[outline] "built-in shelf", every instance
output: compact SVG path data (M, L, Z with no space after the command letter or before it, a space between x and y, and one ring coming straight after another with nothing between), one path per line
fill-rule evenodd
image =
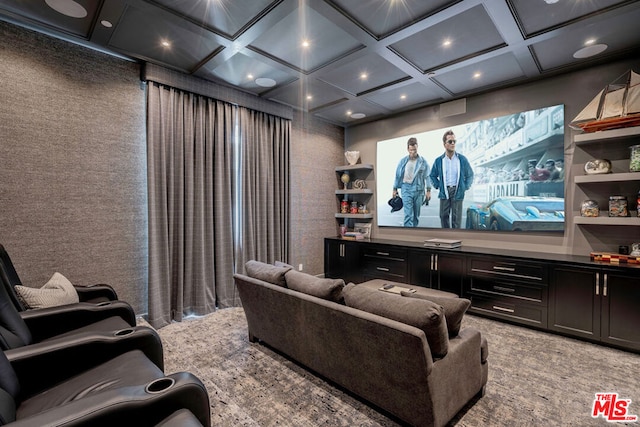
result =
M574 180L576 184L583 183L612 182L640 181L640 172L619 173L603 174L585 175L575 176Z
M636 211L630 211L630 217L608 217L608 211L600 211L601 216L595 217L586 217L578 216L574 217L574 224L579 225L604 225L611 226L609 225L628 226L640 226L640 219L637 215Z
M364 194L373 194L373 190L371 189L349 189L347 190L335 190L335 194L338 195L345 195Z
M337 172L345 171L362 170L373 170L373 165L371 164L357 164L353 165L349 165L339 166L335 168L336 173Z
M348 214L336 213L335 216L336 218L357 219L370 219L374 218L372 213L362 214Z
M609 140L614 139L640 135L640 127L627 127L629 128L624 128L602 131L597 132L587 133L578 134L574 136L574 140L576 144L595 142L600 142L603 140Z

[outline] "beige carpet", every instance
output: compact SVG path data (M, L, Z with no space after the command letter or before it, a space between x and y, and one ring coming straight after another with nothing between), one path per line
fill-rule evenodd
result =
M190 319L164 327L158 331L164 343L166 372L189 371L201 378L209 390L213 426L398 426L397 422L345 392L331 385L266 346L248 343L246 321L241 307L218 311L205 317ZM469 405L451 422L454 426L573 426L636 425L640 423L608 423L602 418L592 419L591 412L595 392L617 392L620 398L631 399L630 414L640 415L640 355L617 350L473 316L466 315L463 325L478 328L487 336L489 344L489 378L486 396Z

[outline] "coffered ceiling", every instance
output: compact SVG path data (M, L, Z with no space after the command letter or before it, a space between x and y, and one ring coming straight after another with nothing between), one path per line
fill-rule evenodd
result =
M422 106L441 103L500 87L517 84L631 55L637 56L640 49L640 1L609 0L227 0L0 0L0 19L57 37L137 61L154 63L236 88L307 112L330 122L345 126L382 117Z

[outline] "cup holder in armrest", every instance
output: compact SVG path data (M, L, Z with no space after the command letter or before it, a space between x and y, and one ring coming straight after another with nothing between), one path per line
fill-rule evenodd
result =
M151 382L145 387L145 391L150 394L160 393L171 388L175 383L175 379L168 377L164 377L155 380Z
M124 336L134 333L134 329L130 328L126 328L124 329L119 330L115 332L114 331L114 336L119 336L117 337Z
M102 301L104 302L97 303L96 306L99 307L107 306L112 304L112 302L110 301Z

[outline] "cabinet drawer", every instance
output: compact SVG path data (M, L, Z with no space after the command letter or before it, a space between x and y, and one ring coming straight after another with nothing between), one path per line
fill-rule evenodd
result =
M529 302L535 304L546 304L548 292L547 286L541 285L517 283L506 281L474 277L471 277L469 282L470 284L470 293L477 294L493 295L503 297L507 299L517 299Z
M407 249L389 247L379 246L368 246L363 249L363 254L366 259L386 259L398 261L405 262L407 258Z
M542 283L546 284L548 280L547 273L547 269L543 264L537 263L532 263L518 260L514 261L500 261L495 259L475 258L470 258L468 274L473 277L490 277L516 280L519 282Z
M546 306L540 306L532 305L516 300L506 300L502 298L486 296L471 295L472 306L469 310L470 313L475 313L487 315L491 317L506 319L519 323L531 325L538 327L547 327L547 310Z
M405 279L407 267L406 262L393 259L376 259L372 258L365 261L365 274L372 276L377 276L386 278Z

